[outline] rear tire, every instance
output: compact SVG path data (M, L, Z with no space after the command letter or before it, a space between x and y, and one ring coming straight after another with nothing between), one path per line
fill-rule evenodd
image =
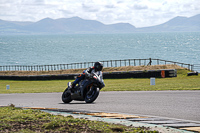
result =
M93 87L91 92L86 92L85 99L86 104L87 103L91 103L95 101L99 94L99 88L95 87Z
M73 100L71 98L71 94L72 93L68 92L68 88L63 92L62 97L62 101L65 103L69 103Z

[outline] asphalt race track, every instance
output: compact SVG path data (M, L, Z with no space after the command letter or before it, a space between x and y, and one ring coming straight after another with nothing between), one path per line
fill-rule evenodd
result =
M74 110L87 111L93 111L112 112L130 114L148 115L153 116L166 117L171 118L188 120L195 121L200 121L200 91L198 90L196 91L129 91L107 92L100 92L99 96L95 102L91 104L87 104L82 101L73 101L69 104L62 103L61 97L62 93L36 93L14 94L0 94L0 106L6 106L13 103L17 107L37 107L54 108Z

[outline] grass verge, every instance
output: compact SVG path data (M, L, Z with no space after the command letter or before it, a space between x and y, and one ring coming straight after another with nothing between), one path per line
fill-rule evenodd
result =
M187 76L187 70L181 69L176 71L178 76L173 78L156 78L156 85L152 86L150 86L150 79L146 78L140 78L120 79L106 79L104 80L106 87L101 90L104 91L143 91L164 90L200 90L200 76ZM58 80L38 81L26 81L6 80L0 80L0 94L4 93L35 93L56 92L62 92L67 86L67 82L72 81L74 80ZM10 85L10 89L6 91L6 85Z
M70 116L65 117L60 115L52 115L48 113L43 112L39 110L26 109L26 110L20 108L16 108L13 106L9 106L11 107L0 107L0 132L18 132L23 133L44 132L55 132L60 133L71 132L75 132L79 133L84 132L124 132L128 133L129 132L136 133L140 132L141 133L145 132L146 133L155 133L158 131L151 131L147 128L141 127L135 128L137 127L128 127L121 125L110 124L108 123L95 121L91 121L84 119L80 119L74 118Z

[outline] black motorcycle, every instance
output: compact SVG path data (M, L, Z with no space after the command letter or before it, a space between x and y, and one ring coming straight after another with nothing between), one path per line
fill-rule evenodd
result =
M70 90L71 82L68 82L68 86L65 90L62 95L62 101L65 103L69 103L73 100L81 101L85 101L87 103L91 103L95 101L99 94L99 91L104 87L104 83L100 80L100 77L96 74L94 73L92 77L91 78L87 78L79 82L78 86L75 87L73 92Z

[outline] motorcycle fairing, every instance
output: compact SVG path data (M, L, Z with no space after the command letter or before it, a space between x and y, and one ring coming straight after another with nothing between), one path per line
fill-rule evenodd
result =
M77 91L75 93L71 93L71 98L74 100L84 101L85 99L85 90L88 86L89 85L93 83L95 81L93 81L86 79L84 80L79 83L79 87L76 88L78 89L80 87L79 93L80 92L79 94Z

